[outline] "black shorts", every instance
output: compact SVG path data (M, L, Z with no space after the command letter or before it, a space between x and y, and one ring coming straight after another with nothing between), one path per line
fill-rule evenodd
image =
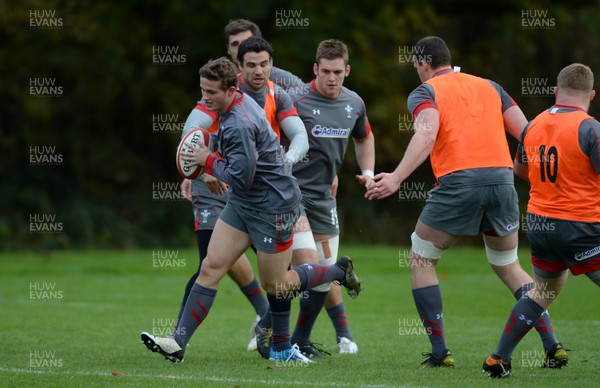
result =
M600 223L589 223L556 219L529 213L527 213L526 231L531 247L531 257L533 265L539 275L544 277L544 272L551 273L560 273L569 268L573 275L588 274L600 270Z

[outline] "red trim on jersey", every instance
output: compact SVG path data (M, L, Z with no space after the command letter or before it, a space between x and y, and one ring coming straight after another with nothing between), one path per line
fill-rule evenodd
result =
M217 159L217 157L211 154L207 157L204 168L204 171L210 175L213 175L213 166L214 164Z
M235 95L231 103L227 109L226 112L229 113L234 106L242 102L244 98L244 94L243 91L239 90L236 90L236 97Z
M559 104L554 104L553 107L567 109L571 109L579 111L585 112L585 110L581 108L576 106L572 106Z
M365 128L366 128L366 134L365 138L369 136L370 133L371 135L371 127L370 122L367 121Z
M434 104L431 100L427 100L423 102L416 107L413 112L413 120L416 118L421 111L428 108L437 109Z
M210 111L203 102L200 101L196 104L198 105L194 108L196 109L203 112L208 115L214 120L212 121L217 121L218 119L218 113L215 111Z
M451 72L453 69L449 67L447 68L446 68L439 70L433 74L431 78L441 75L446 72Z
M279 122L283 121L285 118L293 116L299 116L295 107L293 107L293 108L287 111L283 112L281 112L279 118Z

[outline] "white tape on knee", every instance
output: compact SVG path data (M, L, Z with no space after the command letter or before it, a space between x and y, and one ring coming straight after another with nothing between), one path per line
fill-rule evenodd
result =
M319 259L319 265L333 265L337 261L337 257L339 246L339 236L336 236L330 239L316 242L316 247ZM325 292L329 291L331 287L331 283L330 282L319 285L311 290L321 292Z
M411 248L413 252L422 257L426 259L437 260L441 258L441 256L445 250L440 248L435 247L431 242L424 240L418 236L414 231L411 235L412 246Z
M518 260L517 247L513 249L501 251L492 249L486 245L485 248L488 261L490 264L498 266L506 266Z
M294 233L294 239L292 247L292 250L303 249L308 249L317 250L317 248L311 231L303 231Z

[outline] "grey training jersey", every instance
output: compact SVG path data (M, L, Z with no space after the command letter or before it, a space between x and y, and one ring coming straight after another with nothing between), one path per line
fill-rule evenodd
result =
M290 72L274 66L271 69L271 73L269 79L277 85L281 87L285 90L289 92L293 88L300 87L305 84L300 78Z
M239 90L227 112L219 116L220 123L216 138L216 149L224 158L209 156L204 170L230 186L227 201L245 208L268 213L282 213L291 211L299 205L301 196L297 181L284 166L285 156L263 110L254 100Z
M364 103L358 94L344 87L337 98L333 99L324 98L317 90L315 80L296 90L291 91L291 95L299 115L304 123L309 139L309 150L303 159L293 166L293 174L298 181L303 196L316 199L331 197L330 187L341 166L347 147L350 136L360 140L367 137L371 131Z
M192 202L193 206L195 230L206 229L213 229L220 213L226 204L226 195L218 196L212 193L208 188L201 177L192 181ZM188 117L182 137L190 130L197 127L209 128L218 117L217 113L208 111L201 100ZM279 122L296 110L290 97L279 85L274 85L275 93L276 115ZM247 89L243 83L240 76L240 89L249 96L251 97L264 109L267 93L269 93L268 87L263 88L261 92L252 92ZM282 130L281 136L286 137Z

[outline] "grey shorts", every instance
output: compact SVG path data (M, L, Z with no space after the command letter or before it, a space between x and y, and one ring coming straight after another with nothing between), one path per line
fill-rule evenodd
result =
M596 277L600 274L600 223L587 223L550 218L529 213L527 215L526 232L531 248L531 257L534 270L540 277L551 278L553 273L561 273L568 268L574 275L598 273Z
M505 184L493 185L470 187L450 187L438 186L431 190L420 217L420 221L433 228L457 236L474 236L482 232L489 235L498 236L507 236L517 232L519 227L519 211L517 194L513 185Z
M306 216L309 221L310 227L313 233L335 235L339 235L339 224L335 198L331 197L327 197L319 199L314 199L303 196L301 204L301 215Z
M194 215L194 225L195 231L202 230L213 230L217 220L227 201L227 195L217 196L210 191L202 179L197 179L192 182L192 204Z
M300 214L300 208L296 207L293 211L286 213L268 213L260 212L233 204L227 203L220 215L220 219L229 225L249 235L253 245L258 250L267 253L276 253L284 251L292 247L293 238L294 227Z

